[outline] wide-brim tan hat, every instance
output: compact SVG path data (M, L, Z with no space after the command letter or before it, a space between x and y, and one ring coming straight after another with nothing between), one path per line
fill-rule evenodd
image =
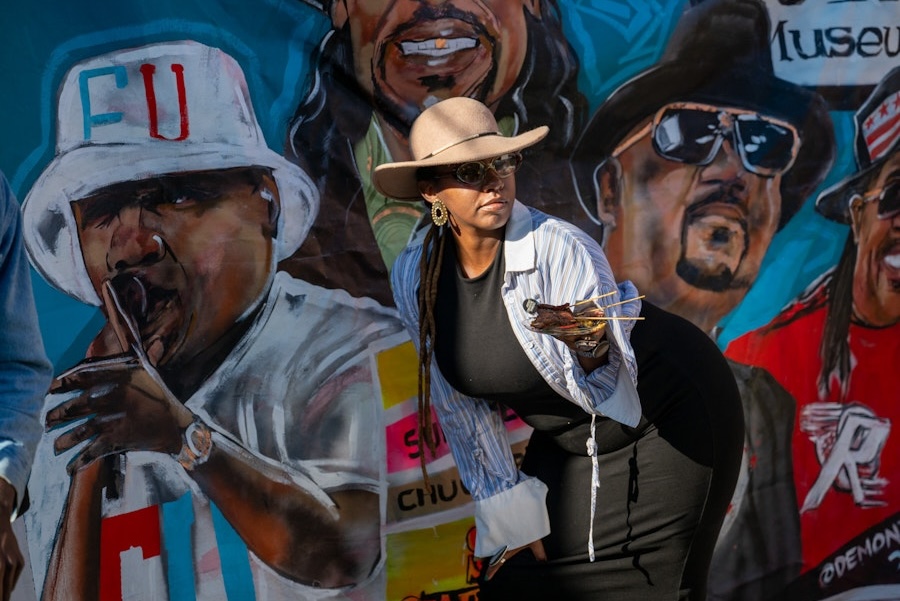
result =
M500 131L494 115L488 107L479 101L466 97L454 97L439 102L422 112L413 123L410 134L410 149L415 160L383 164L377 167L373 174L373 184L380 193L388 197L406 201L421 201L422 197L419 191L416 173L419 168L449 165L482 160L521 150L535 144L546 136L549 131L548 126L541 126L515 136L504 136Z

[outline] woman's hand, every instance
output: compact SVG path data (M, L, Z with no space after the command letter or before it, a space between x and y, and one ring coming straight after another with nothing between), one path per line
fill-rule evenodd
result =
M599 331L591 334L571 335L555 335L556 338L561 341L572 351L579 354L591 353L596 354L595 358L603 356L604 353L602 349L597 349L597 345L607 346L606 328L605 327Z
M485 580L490 580L496 574L509 558L515 555L524 549L530 548L536 560L543 562L548 560L541 540L537 540L527 545L511 550L507 550L498 557L491 558L491 560L487 567L487 571L485 576Z
M576 354L578 362L586 374L589 373L607 363L609 343L606 337L607 328L604 327L601 331L585 336L562 336L556 337L560 340L573 352Z

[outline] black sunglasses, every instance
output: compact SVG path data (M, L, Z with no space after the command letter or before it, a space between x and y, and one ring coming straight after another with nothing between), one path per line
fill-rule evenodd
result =
M505 154L491 159L463 163L447 171L435 173L435 177L453 176L461 183L472 186L481 185L485 180L489 170L493 170L500 178L505 178L514 174L522 164L523 158L519 152Z
M892 218L900 213L900 180L896 180L887 184L887 185L864 196L859 196L865 203L877 201L877 215L879 219L888 219Z
M724 108L697 103L671 103L658 111L651 123L614 150L615 157L648 133L652 133L652 141L655 152L662 157L673 161L702 166L711 163L718 153L725 138L730 137L744 166L748 171L764 177L771 177L786 172L793 164L800 149L800 139L796 128L788 122L749 111L735 108Z

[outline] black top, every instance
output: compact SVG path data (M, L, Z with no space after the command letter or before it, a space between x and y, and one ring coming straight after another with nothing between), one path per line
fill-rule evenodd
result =
M469 396L502 403L514 411L530 426L543 431L567 430L576 424L589 421L589 416L576 405L556 393L531 363L513 332L501 294L505 270L504 254L501 247L490 267L478 277L466 279L458 263L453 243L446 247L439 281L436 308L436 325L435 360L447 382L458 391ZM584 447L584 440L579 434L578 445Z

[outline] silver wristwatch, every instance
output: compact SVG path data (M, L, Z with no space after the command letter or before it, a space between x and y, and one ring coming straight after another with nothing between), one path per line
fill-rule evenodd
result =
M208 460L211 453L213 444L211 431L202 421L197 415L184 431L183 436L183 444L180 453L174 457L186 470L191 471L196 467L203 464Z

